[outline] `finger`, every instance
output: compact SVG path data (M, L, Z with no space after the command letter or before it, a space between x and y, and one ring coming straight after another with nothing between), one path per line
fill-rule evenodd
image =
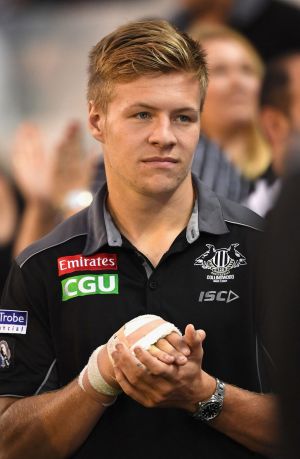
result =
M187 357L180 352L173 346L164 338L162 338L155 343L155 347L160 350L169 355L172 356L176 364L182 365L186 363L187 361Z
M170 364L174 362L175 360L175 358L173 354L172 356L170 351L170 353L168 353L160 349L155 345L151 345L148 351L152 356L157 358L159 360L167 364ZM174 349L170 346L171 351Z
M190 350L184 341L182 337L175 332L174 332L166 337L159 340L155 345L157 347L163 351L175 357L176 364L180 365L184 365L187 361L187 357L190 353Z
M149 373L147 369L140 360L135 357L130 350L121 344L116 345L116 350L112 353L112 357L114 362L114 367L116 367L123 372L130 384L135 385L139 383L144 380L146 380ZM155 357L150 357L157 361L158 361Z
M138 399L138 394L134 394L134 388L130 383L127 378L125 374L121 369L116 366L114 368L115 376L116 380L123 391L128 395L133 398L137 401L140 402L139 397Z
M164 338L170 345L171 345L180 353L186 356L188 356L190 354L190 350L188 346L186 344L182 336L175 332L173 332Z
M115 373L116 379L124 392L125 393L140 404L147 407L153 406L153 384L150 385L132 384L128 380L125 374L117 367L115 367Z
M135 357L142 363L149 373L156 376L160 376L164 377L172 371L171 367L174 365L167 364L161 361L154 357L147 351L139 347L138 347L134 349Z
M185 330L185 333L184 338L186 342L189 346L192 352L202 353L202 343L206 336L204 331L202 330L195 330L194 326L192 324L188 324Z

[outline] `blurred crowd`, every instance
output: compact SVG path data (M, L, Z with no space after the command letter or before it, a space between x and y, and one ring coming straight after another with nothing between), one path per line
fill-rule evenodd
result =
M300 8L297 3L280 0L174 0L166 2L169 13L168 19L200 42L206 51L210 74L210 81L202 118L202 133L193 163L193 171L210 187L220 194L245 205L263 216L269 215L282 185L282 177L295 167L294 157L300 154L299 133L300 129ZM101 153L86 144L85 129L81 122L69 118L52 137L51 143L40 125L25 118L15 130L13 138L4 140L10 145L0 164L0 292L3 287L10 265L10 260L29 244L44 235L66 218L89 204L95 191L106 179ZM34 8L34 4L48 4L48 8L54 8L54 4L84 3L79 1L49 2L37 2L26 0L0 1L1 17L26 14L26 8ZM74 113L74 119L85 118L83 113ZM92 4L109 4L108 0L101 0ZM155 18L158 12L154 8L152 14ZM69 88L66 82L65 91Z
M294 3L277 0L210 0L174 0L167 3L169 14L168 19L187 32L205 48L210 72L210 81L202 119L202 133L193 163L193 171L210 187L223 196L244 204L264 217L271 209L278 193L285 166L285 158L291 149L289 145L300 127L300 90L297 82L300 75L300 8ZM0 239L1 261L0 290L2 289L10 264L10 260L29 244L44 235L65 218L90 203L93 193L106 178L101 155L94 147L86 145L85 128L80 121L66 120L48 139L43 125L24 119L14 131L13 139L9 139L9 148L2 160L0 171ZM26 0L0 3L2 12L13 11L16 16L32 10L37 2ZM39 2L50 8L55 8L54 2ZM83 113L74 113L79 120L85 118ZM64 2L70 6L83 2ZM84 6L105 3L95 1Z

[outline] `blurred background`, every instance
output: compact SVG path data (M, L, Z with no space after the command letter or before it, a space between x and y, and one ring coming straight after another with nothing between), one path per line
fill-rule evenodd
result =
M157 17L174 18L177 23L184 28L189 27L185 11L193 11L208 3L216 3L208 0L102 0L95 1L70 0L0 0L0 59L1 63L0 84L0 161L3 167L7 167L11 139L16 128L24 119L36 122L46 131L49 141L53 141L62 129L65 121L71 118L86 121L86 106L85 95L87 56L90 49L99 39L120 24L141 17ZM225 17L228 3L232 5L229 16L233 18L233 24L246 29L251 18L257 16L272 3L268 0L236 0L217 2ZM299 5L300 0L278 0L282 4ZM272 25L265 21L263 26L267 32Z
M36 122L46 131L50 142L54 140L68 119L79 119L86 123L86 70L89 50L100 38L108 33L121 23L141 17L150 16L160 16L167 17L172 11L173 0L101 0L92 2L86 1L52 1L0 0L0 59L1 63L0 84L0 149L1 161L6 165L8 160L8 152L14 130L24 119Z

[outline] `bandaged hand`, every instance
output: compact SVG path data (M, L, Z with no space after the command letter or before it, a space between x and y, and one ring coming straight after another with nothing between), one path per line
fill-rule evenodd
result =
M122 391L116 380L114 370L114 363L112 358L112 354L115 350L117 344L121 343L134 354L134 349L137 347L147 350L152 354L166 363L172 363L175 359L167 352L173 349L174 336L181 336L180 330L174 325L155 315L144 315L133 319L120 328L108 341L107 344L99 346L92 354L87 364L80 374L78 381L80 387L94 399L99 402L104 406L108 406L114 402L118 394ZM167 342L163 342L163 338L167 337L172 335L171 343ZM155 344L160 342L165 349L161 350ZM138 364L138 359L134 357Z
M186 343L190 350L190 354L185 365L171 364L166 364L151 355L140 347L136 347L134 351L135 356L122 344L118 344L113 354L115 375L117 380L125 393L130 397L145 407L153 408L154 407L170 407L183 409L191 412L195 411L196 402L200 400L206 400L214 393L216 385L216 380L202 369L203 349L203 342L205 338L205 332L202 330L196 330L192 324L188 324L185 330L185 334L181 339ZM136 365L136 358L143 365Z

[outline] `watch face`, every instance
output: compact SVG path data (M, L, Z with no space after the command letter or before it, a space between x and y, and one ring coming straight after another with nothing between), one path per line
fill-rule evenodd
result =
M208 403L204 406L203 407L201 411L201 418L204 420L208 421L213 419L219 414L221 407L220 403L217 401L213 401Z

